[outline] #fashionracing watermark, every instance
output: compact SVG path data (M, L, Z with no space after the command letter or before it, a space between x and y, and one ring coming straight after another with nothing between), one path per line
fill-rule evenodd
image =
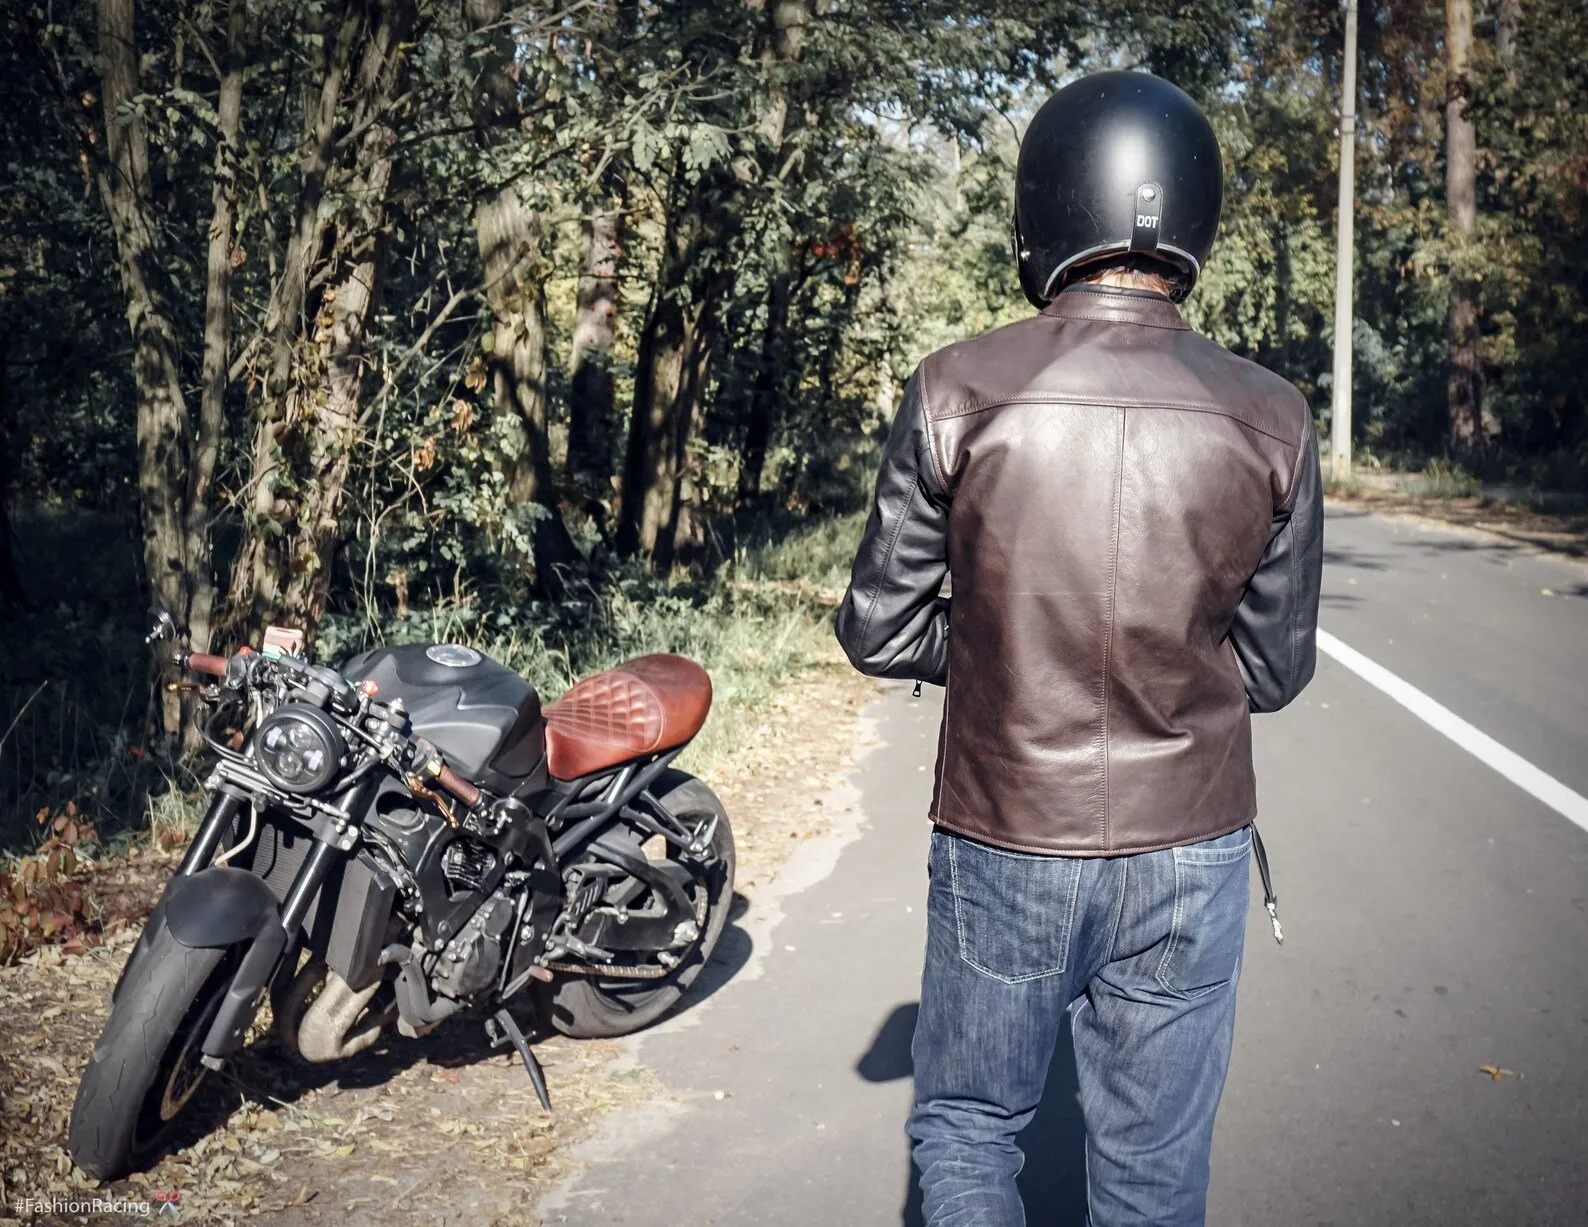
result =
M17 1216L24 1222L46 1218L55 1219L64 1216L110 1215L126 1218L146 1218L166 1222L181 1221L181 1190L153 1190L146 1198L59 1194L12 1197L0 1207L5 1216Z

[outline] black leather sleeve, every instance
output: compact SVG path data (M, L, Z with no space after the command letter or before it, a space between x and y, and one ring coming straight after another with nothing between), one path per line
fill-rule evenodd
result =
M890 431L876 485L874 504L835 623L838 640L857 669L871 676L911 679L944 684L948 666L949 601L939 595L947 570L948 496L937 481L931 459L917 374L905 386L901 406Z
M1316 661L1316 635L1323 562L1323 507L1316 434L1308 428L1299 460L1295 494L1289 507L1275 515L1269 543L1234 618L1230 634L1252 712L1273 712L1290 703L1313 677Z

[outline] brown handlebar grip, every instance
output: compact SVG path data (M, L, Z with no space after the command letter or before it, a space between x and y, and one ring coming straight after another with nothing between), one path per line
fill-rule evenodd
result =
M228 669L228 658L205 653L189 653L184 663L186 668L199 672L207 673L217 677L225 677Z
M442 764L436 774L437 782L455 797L471 808L478 803L481 797L481 791L455 772L450 766Z

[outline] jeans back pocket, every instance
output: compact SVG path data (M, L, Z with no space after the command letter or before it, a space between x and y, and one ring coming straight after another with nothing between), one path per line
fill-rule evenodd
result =
M1185 1000L1209 994L1236 977L1243 948L1249 889L1250 828L1245 828L1206 842L1172 849L1175 875L1174 909L1167 944L1156 977L1165 990Z
M1078 858L1024 854L999 849L941 832L934 837L946 846L960 955L971 967L1003 982L1016 983L1057 975L1066 971L1082 866Z

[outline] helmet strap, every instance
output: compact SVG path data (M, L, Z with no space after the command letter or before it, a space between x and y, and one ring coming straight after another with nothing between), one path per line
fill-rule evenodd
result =
M1016 265L1019 282L1023 293L1031 305L1038 310L1045 308L1051 300L1032 266L1030 253L1026 249L1020 228L1018 211L1014 212L1011 223L1011 249Z
M1160 241L1160 225L1163 201L1163 191L1159 184L1152 182L1144 182L1136 190L1134 200L1134 217L1129 251L1150 254L1156 252Z

